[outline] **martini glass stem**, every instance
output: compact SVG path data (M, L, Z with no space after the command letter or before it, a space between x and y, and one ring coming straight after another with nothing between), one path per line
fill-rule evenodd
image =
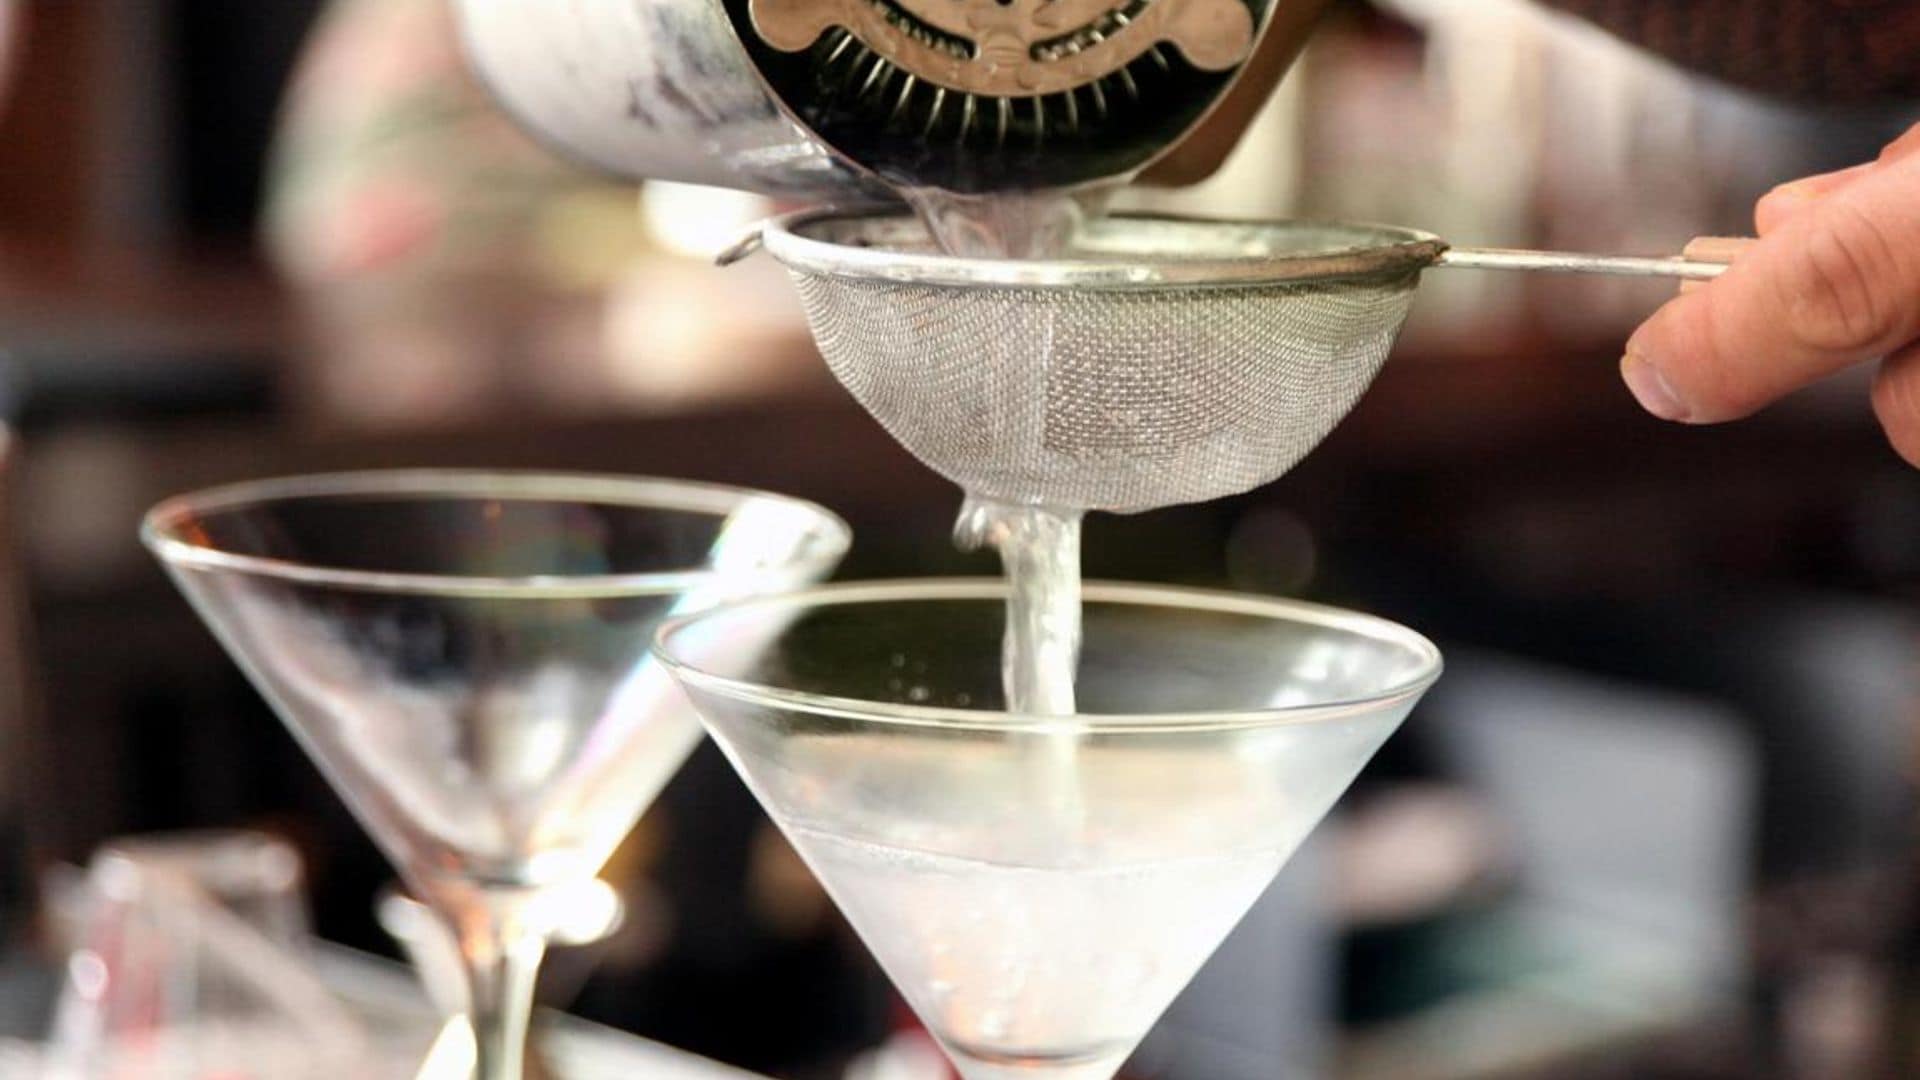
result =
M538 971L547 945L546 936L529 925L521 903L487 905L456 918L463 964L466 970L469 995L469 1016L475 1042L476 1080L522 1080L528 1028Z

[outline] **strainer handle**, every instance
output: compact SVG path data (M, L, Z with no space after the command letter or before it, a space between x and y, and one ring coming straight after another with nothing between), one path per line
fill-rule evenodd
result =
M720 267L729 267L756 254L763 248L765 233L769 223L763 219L744 230L741 234L714 256L714 263Z
M1703 238L1688 246L1689 256L1657 257L1606 256L1589 254L1485 248L1449 248L1436 260L1439 266L1471 269L1593 274L1709 281L1723 274L1737 255L1753 241L1742 238Z

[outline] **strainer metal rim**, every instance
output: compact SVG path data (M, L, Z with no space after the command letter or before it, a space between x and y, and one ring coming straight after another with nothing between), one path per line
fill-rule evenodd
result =
M1039 290L1130 291L1206 288L1240 288L1406 278L1437 264L1449 246L1434 234L1402 227L1362 223L1217 219L1163 214L1120 214L1104 220L1250 232L1317 229L1345 231L1377 237L1380 243L1358 243L1352 247L1289 255L1178 259L1153 262L1113 257L1040 260L973 258L834 242L805 235L802 230L828 222L883 218L909 221L912 215L896 210L811 209L775 217L758 228L757 241L768 253L792 271L844 279L921 286Z

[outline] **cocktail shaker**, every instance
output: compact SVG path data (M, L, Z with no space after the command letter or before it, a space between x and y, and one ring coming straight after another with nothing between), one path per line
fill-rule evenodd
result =
M1276 57L1291 58L1325 0L454 0L474 67L507 109L554 148L618 175L721 186L813 202L872 200L904 189L929 188L966 194L1075 187L1134 176L1198 125L1249 67L1270 81Z
M719 0L455 0L472 66L502 104L529 131L563 154L620 176L720 186L780 197L832 200L879 196L886 190L871 175L814 138L778 103L756 74Z

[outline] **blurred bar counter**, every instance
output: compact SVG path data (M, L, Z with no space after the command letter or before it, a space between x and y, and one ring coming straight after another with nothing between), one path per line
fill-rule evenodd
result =
M364 1063L373 1069L362 1080L453 1080L445 1070L435 1073L421 1069L440 1023L410 972L391 961L323 943L314 954L318 976L365 1028L378 1062ZM639 1076L654 1080L755 1080L755 1075L622 1032L547 1011L535 1018L534 1078L555 1077L570 1080L622 1080ZM18 971L0 975L0 1076L37 1076L46 1021L52 1005L55 980Z

